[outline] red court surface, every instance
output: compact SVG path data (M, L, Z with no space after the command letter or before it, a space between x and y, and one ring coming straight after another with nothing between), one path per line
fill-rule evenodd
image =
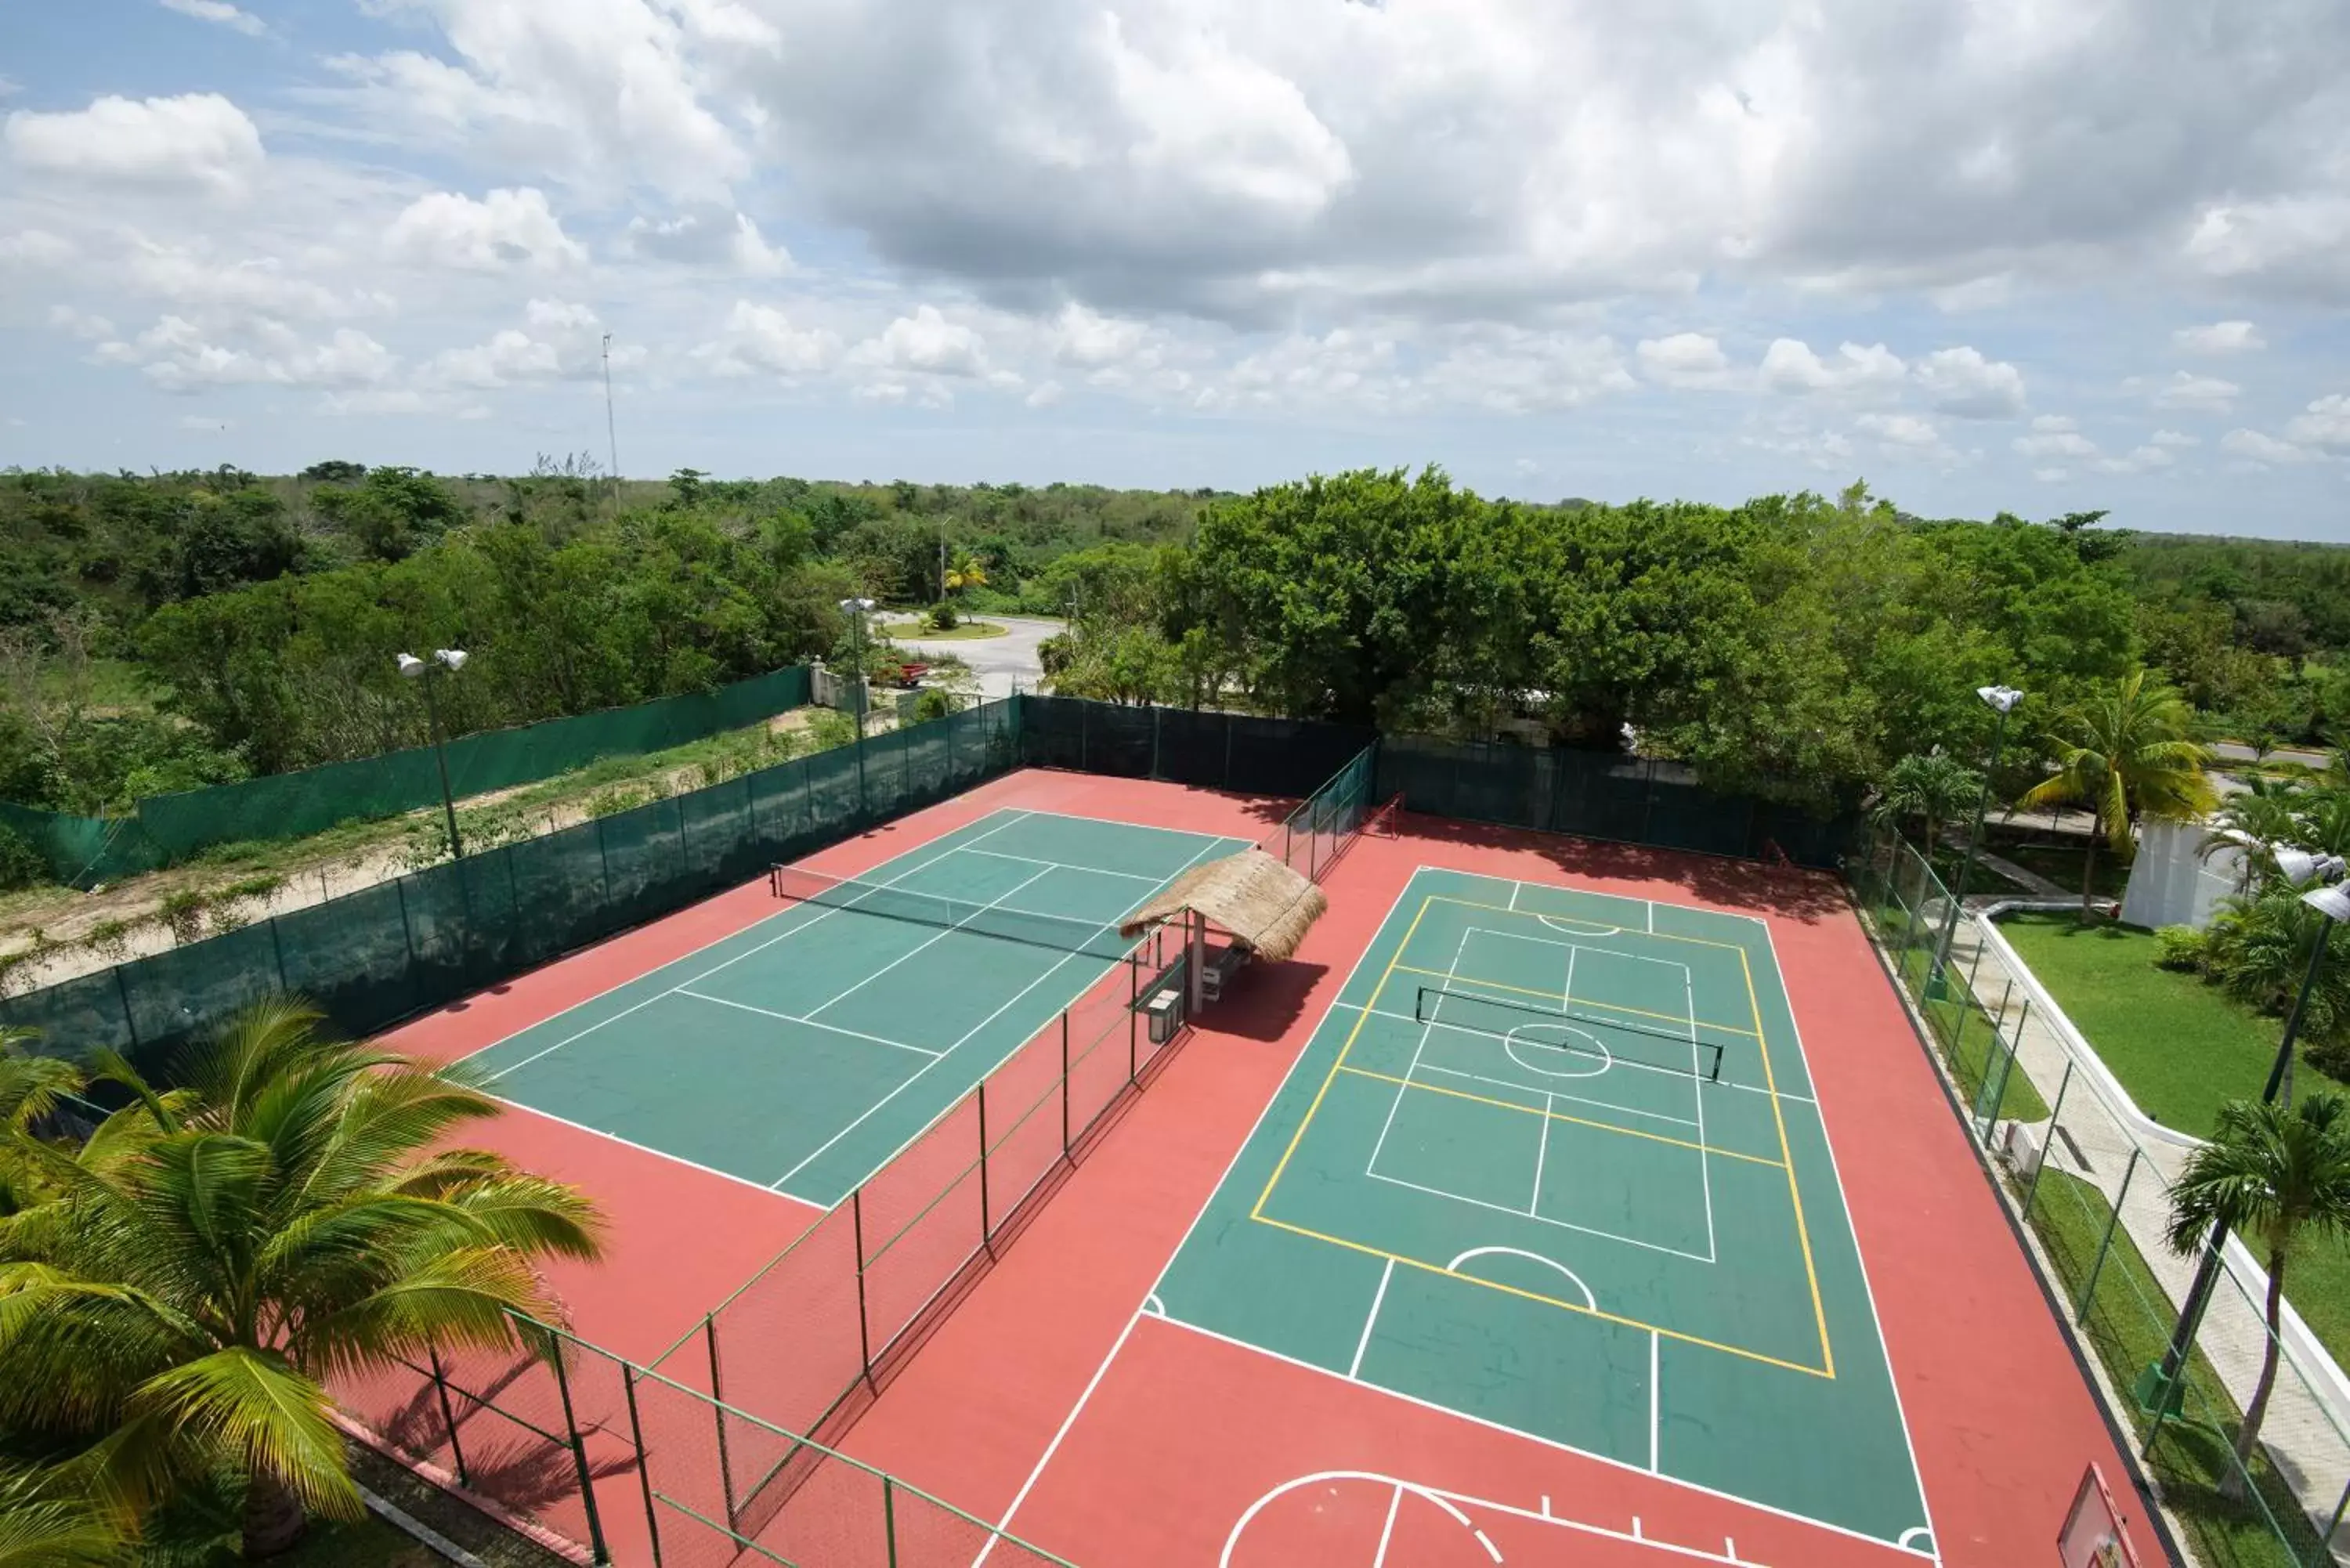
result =
M1406 816L1397 837L1358 840L1326 881L1332 908L1292 963L1258 967L1200 1026L1087 1162L862 1417L847 1450L1086 1568L1298 1568L1321 1564L1575 1563L1614 1568L1711 1562L1768 1568L1868 1568L1929 1562L1989 1568L2054 1562L2056 1532L2086 1464L2129 1475L2002 1210L1838 884L1828 876ZM1414 868L1427 865L1763 916L1786 978L1925 1487L1936 1539L1905 1549L1859 1538L1383 1392L1153 1316L1147 1298ZM1176 823L1219 799L1172 786L1068 779L1132 820ZM2137 1498L2123 1498L2141 1561L2167 1560Z

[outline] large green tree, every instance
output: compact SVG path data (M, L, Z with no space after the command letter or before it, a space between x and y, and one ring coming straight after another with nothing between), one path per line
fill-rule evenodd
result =
M2241 1234L2261 1252L2268 1275L2264 1313L2268 1330L2261 1374L2233 1439L2235 1464L2220 1482L2222 1496L2241 1499L2273 1390L2280 1355L2282 1309L2290 1264L2311 1246L2350 1231L2350 1106L2338 1093L2315 1094L2293 1108L2239 1100L2221 1106L2212 1138L2194 1150L2171 1189L2170 1247L2184 1256L2200 1248L2216 1224Z
M158 1095L117 1060L109 1070L138 1096L77 1151L10 1134L11 1165L54 1195L0 1221L0 1427L60 1458L98 1496L142 1515L227 1473L242 1487L244 1554L266 1558L298 1541L309 1512L355 1517L360 1510L326 1386L328 1377L452 1346L513 1348L512 1312L549 1320L558 1310L535 1264L547 1256L593 1257L598 1217L581 1195L484 1152L449 1146L449 1135L501 1109L488 1095L389 1052L322 1037L317 1012L289 1001L258 1002L186 1065L184 1089Z

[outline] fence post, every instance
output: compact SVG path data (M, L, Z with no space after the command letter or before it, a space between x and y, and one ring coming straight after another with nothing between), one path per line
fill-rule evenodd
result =
M459 1439L458 1429L449 1398L445 1377L437 1355L437 1348L428 1347L428 1357L440 1407L450 1438L450 1444L460 1485L470 1487L471 1483Z
M2005 1087L2013 1072L2017 1054L2020 1048L2023 1024L2028 1021L2031 1002L2028 997L2021 1012L2005 1058L1998 1060L1996 1085L1992 1090L1985 1115L1988 1119L1995 1120L1999 1106L2003 1102ZM1992 1043L1995 1056L2000 1037L1994 1025ZM1990 1076L1991 1063L1987 1058L1986 1077Z
M1088 771L1088 755L1089 701L1079 699L1080 738L1080 771Z
M2076 1321L2084 1324L2115 1231L2120 1224L2123 1205L2144 1151L2134 1147L2121 1185L2112 1204L2110 1220L2101 1240L2098 1251L2076 1308Z
M2075 1064L2068 1058L2057 1096L2052 1106L2049 1120L2049 1130L2027 1188L2022 1205L2022 1216L2029 1222L2041 1176L2046 1168L2060 1123L2061 1110Z
M1152 723L1152 748L1149 777L1156 782L1159 777L1161 709L1154 702L1151 707Z
M111 970L117 983L118 994L122 1009L126 1033L133 1053L139 1049L140 1042L134 1013L128 992L124 971L128 965L118 962Z
M986 1116L986 1085L983 1080L977 1090L978 1124L980 1153L979 1167L983 1246L992 1253L992 1226L989 1189L987 1122Z
M894 1483L890 1476L885 1472L882 1476L883 1513L888 1568L896 1568L899 1561L895 1533L894 1511Z
M1140 1000L1139 981L1141 967L1137 964L1129 966L1129 1003L1126 1012L1127 1031L1128 1036L1129 1085L1135 1085L1139 1070L1139 1040L1138 1015Z
M648 1453L643 1438L636 1389L636 1372L633 1364L622 1359L620 1366L633 1444L636 1449L641 1492L646 1513L654 1568L661 1568L661 1552L657 1513L650 1474Z
M1231 789L1232 758L1235 723L1232 714L1227 713L1222 715L1224 722L1225 742L1222 787Z
M723 1390L720 1375L719 1350L713 1313L705 1316L704 1325L711 1375L712 1414L716 1425L717 1447L727 1525L730 1532L737 1528L738 1521L728 1452Z
M595 1499L592 1476L574 1412L564 1362L565 1342L559 1337L554 1343L552 1359L564 1414L564 1418L588 1524L593 1562L601 1565L611 1561L600 1525L600 1518Z
M860 1362L868 1389L878 1397L878 1387L873 1382L866 1277L867 1258L863 1241L860 1187L851 1193L853 1237L857 1261L858 1313L860 1345Z
M1062 1125L1064 1157L1068 1157L1071 1151L1070 1103L1070 1031L1068 1012L1065 1008L1060 1015L1062 1073L1061 1076L1062 1096Z

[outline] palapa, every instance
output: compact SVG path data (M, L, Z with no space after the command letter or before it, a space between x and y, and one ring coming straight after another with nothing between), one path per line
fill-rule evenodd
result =
M1130 940L1153 925L1189 911L1197 913L1263 958L1279 961L1292 956L1306 932L1328 907L1323 890L1279 859L1254 848L1190 869L1125 919L1120 933Z

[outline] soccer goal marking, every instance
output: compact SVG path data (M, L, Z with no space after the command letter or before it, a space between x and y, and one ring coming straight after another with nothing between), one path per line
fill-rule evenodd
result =
M1587 1283L1565 1264L1544 1255L1514 1247L1495 1244L1481 1246L1464 1251L1446 1265L1446 1272L1459 1274L1462 1263L1478 1257L1491 1255L1504 1255L1519 1257L1546 1266L1561 1275L1582 1293L1586 1310L1596 1311L1596 1297ZM1481 1283L1488 1282L1473 1275L1461 1275Z

